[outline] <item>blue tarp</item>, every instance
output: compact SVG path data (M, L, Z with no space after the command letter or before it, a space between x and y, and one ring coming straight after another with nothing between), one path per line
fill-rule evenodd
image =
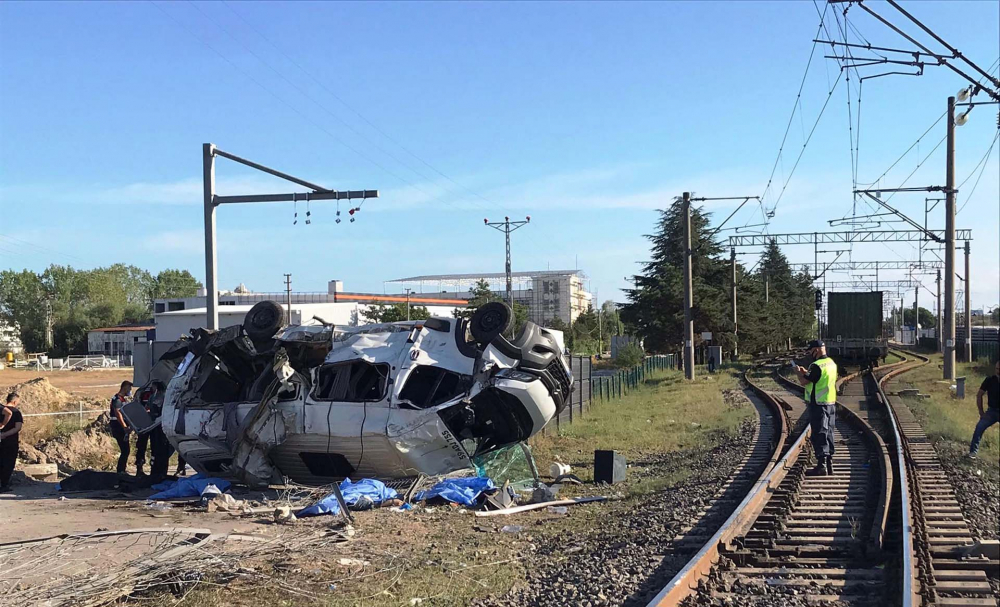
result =
M398 494L394 489L388 488L383 482L373 479L363 479L355 484L348 478L340 483L340 490L348 507L354 505L361 501L370 500L373 505L379 505L384 501L397 498ZM297 518L326 514L339 514L340 506L334 493L332 493L312 506L303 509L296 513Z
M231 483L226 480L218 478L205 478L198 475L196 477L184 478L170 484L166 482L155 485L153 489L160 489L160 492L150 496L150 500L186 497L198 497L207 486L214 484L220 491L224 492L230 487Z
M420 492L414 497L414 501L422 501L437 497L467 506L474 506L477 499L483 492L497 489L491 478L485 477L471 477L467 478L447 479L441 481L428 490Z

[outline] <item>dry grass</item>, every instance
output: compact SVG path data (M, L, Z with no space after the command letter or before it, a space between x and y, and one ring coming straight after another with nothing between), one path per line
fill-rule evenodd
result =
M955 443L954 447L966 450L979 417L975 399L976 392L986 376L992 372L992 366L985 364L973 365L958 363L956 367L956 376L966 376L966 399L960 400L953 397L950 390L951 382L943 381L941 368L942 358L940 354L929 355L931 363L901 375L897 381L897 386L918 388L921 393L930 395L929 399L907 398L906 403L919 419L925 431L932 440L941 440ZM997 471L1000 466L1000 427L996 424L984 434L980 449L980 465Z
M482 597L502 594L525 578L524 564L541 536L563 538L590 531L621 511L635 507L647 493L678 484L688 477L690 471L643 464L645 456L686 449L711 449L728 433L736 433L743 419L753 415L753 407L725 401L722 391L738 387L737 370L726 370L708 378L701 368L698 381L686 383L677 371L661 371L620 400L596 404L572 425L563 425L558 436L554 428L532 440L532 447L542 476L556 458L573 466L573 472L585 480L592 479L593 449L614 449L624 454L631 464L628 481L609 490L624 495L622 500L574 507L571 516L549 514L542 510L506 518L476 519L444 507L431 514L421 509L408 514L395 514L380 510L356 513L358 536L335 554L278 564L264 564L282 584L246 584L238 580L225 585L202 584L182 601L194 607L250 607L303 605L385 607L408 606L412 599L423 599L420 605L459 607ZM564 485L561 495L595 494L602 491L589 484L581 486ZM336 563L342 555L370 561L364 568L346 568ZM313 597L311 601L285 591L290 584ZM516 535L498 531L505 524L525 527Z
M551 431L532 440L532 450L543 474L554 460L575 465L584 481L592 477L592 459L594 449L610 449L619 451L632 461L653 453L664 453L693 448L712 448L726 434L735 434L743 419L753 415L753 408L748 405L735 410L723 400L723 390L738 388L738 369L727 369L710 376L701 368L696 380L688 384L678 370L657 371L640 387L619 400L597 403L571 424L562 425L558 435Z

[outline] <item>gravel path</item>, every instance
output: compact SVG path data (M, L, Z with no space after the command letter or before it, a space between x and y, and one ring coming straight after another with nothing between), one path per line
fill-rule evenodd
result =
M525 563L528 573L526 585L519 585L501 597L493 597L474 603L480 607L567 606L595 607L600 606L644 606L663 587L694 553L694 548L675 549L674 538L695 521L699 512L707 506L751 447L757 424L755 418L743 424L738 436L726 438L721 445L707 451L693 450L660 455L652 460L667 471L686 467L693 472L688 481L649 496L632 508L602 522L600 528L586 532L543 540L530 560Z

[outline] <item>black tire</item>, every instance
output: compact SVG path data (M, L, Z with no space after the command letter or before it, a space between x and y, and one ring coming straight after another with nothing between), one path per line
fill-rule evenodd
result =
M478 308L471 318L469 328L471 335L476 342L485 345L491 342L497 337L508 332L513 328L514 318L511 308L502 302L489 302Z
M285 323L285 316L283 308L275 302L269 300L256 303L247 314L243 323L243 327L249 337L256 342L271 339Z

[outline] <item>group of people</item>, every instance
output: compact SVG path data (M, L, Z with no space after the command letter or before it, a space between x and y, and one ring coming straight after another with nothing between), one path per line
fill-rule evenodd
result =
M836 448L833 433L836 421L837 365L827 354L824 341L814 340L807 345L813 361L808 368L795 366L800 383L804 385L811 429L811 439L818 464L810 471L811 475L825 476L833 474L833 456ZM1000 360L994 365L994 374L984 380L977 394L977 406L980 417L971 440L968 457L973 459L977 457L980 443L983 435L989 427L1000 422ZM984 407L984 397L987 401Z
M161 429L159 425L149 431L136 436L136 477L146 477L145 468L147 450L151 451L150 475L154 481L166 477L169 466L169 459L174 450ZM117 473L122 476L127 474L126 467L131 450L130 445L130 435L132 430L125 420L122 410L132 399L132 382L123 381L118 392L111 399L109 412L110 416L109 431L118 444L120 452L117 464ZM183 459L179 455L176 475L182 475L186 465ZM158 415L159 412L150 411L147 406L147 413Z

